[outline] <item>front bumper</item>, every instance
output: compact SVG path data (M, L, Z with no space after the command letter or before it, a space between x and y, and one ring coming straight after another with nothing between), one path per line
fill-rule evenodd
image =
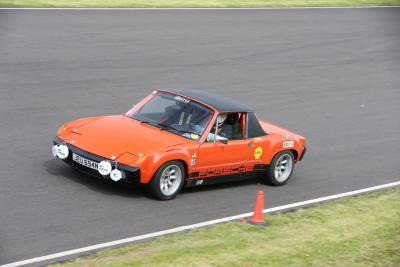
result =
M104 160L109 161L114 169L117 164L117 168L124 171L127 176L120 181L123 181L132 183L135 182L139 182L140 178L140 169L136 167L129 166L124 164L119 164L121 163L116 164L116 162L100 156L94 154L81 149L68 143L57 137L53 140L53 145L61 144L65 144L68 148L70 152L67 158L62 160L73 167L78 170L82 172L98 178L107 180L111 180L109 176L105 176L101 175L98 171L85 166L73 161L72 157L72 153L76 154L80 156L96 162L98 163Z

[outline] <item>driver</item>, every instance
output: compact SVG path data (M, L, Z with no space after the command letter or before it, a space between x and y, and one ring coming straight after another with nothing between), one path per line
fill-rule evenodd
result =
M219 116L218 121L218 129L217 134L218 136L229 140L230 139L232 138L232 131L233 133L232 127L231 125L227 123L227 117L229 117L225 114L223 114Z
M217 133L216 140L228 140L232 138L233 132L232 125L228 124L227 121L228 116L225 114L220 114L217 119L218 123L218 128ZM207 141L212 141L214 140L215 126L215 124L207 137Z

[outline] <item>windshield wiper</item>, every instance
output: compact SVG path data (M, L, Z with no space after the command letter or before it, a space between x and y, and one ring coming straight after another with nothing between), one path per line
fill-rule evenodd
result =
M164 130L167 128L155 122L144 120L140 120L140 123L143 124L148 124L157 128L161 128L159 129Z
M139 122L142 123L148 124L161 129L162 130L168 130L177 131L177 129L169 125L155 122L152 121L142 120Z
M200 135L198 133L188 130L177 130L178 133L186 133Z
M166 124L160 123L158 123L156 124L162 127L163 127L164 130L168 129L171 130L175 131L175 132L179 130L174 127Z

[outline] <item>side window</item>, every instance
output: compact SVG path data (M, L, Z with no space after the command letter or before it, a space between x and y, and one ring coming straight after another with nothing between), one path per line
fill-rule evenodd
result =
M216 137L216 141L221 140L240 140L244 138L243 133L243 117L244 117L242 113L229 113L225 114L221 114L217 117L217 121L214 124L210 132L207 137L206 142L213 142ZM215 136L216 127L218 127L217 131L217 135Z
M231 138L228 139L231 140L240 140L244 138L243 133L243 117L244 117L242 113L230 113L232 114L228 114L226 121L226 126L227 124L229 128L231 128L232 133Z
M259 122L257 117L256 117L255 113L252 112L247 114L247 137L249 138L253 138L257 137L264 136L267 134L262 128Z

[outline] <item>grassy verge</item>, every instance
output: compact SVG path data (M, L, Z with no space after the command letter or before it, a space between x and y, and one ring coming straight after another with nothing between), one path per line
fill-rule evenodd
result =
M80 258L70 262L55 265L59 267L80 266L394 266L400 266L400 188L356 197L352 197L293 212L266 216L269 227L257 227L241 222L231 222L158 239L151 241L103 251L91 256Z
M228 7L236 8L243 7L302 7L341 6L391 6L400 5L400 0L0 0L0 6L3 7L139 7L152 8L161 7L165 8L182 7L194 7L192 8L209 7L221 8Z

